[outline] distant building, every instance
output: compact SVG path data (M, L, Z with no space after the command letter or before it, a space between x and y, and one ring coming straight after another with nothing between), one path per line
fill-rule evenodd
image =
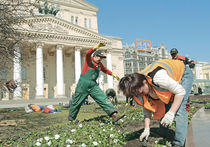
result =
M123 46L124 54L124 72L125 74L129 74L132 73L137 72L143 69L148 65L152 63L154 61L161 59L165 59L170 58L169 55L170 57L168 50L165 46L164 44L160 44L160 47L152 47L152 52L140 51L137 50L139 49L135 46L134 42L132 45L125 44L127 45Z
M87 50L101 41L105 42L107 45L101 49L106 53L107 57L103 64L109 69L121 77L124 75L123 64L122 38L106 36L98 33L98 28L97 17L98 7L95 6L83 0L60 0L55 1L49 0L49 4L44 0L40 0L40 7L47 5L52 7L54 4L59 6L59 11L56 16L49 13L40 13L38 9L31 14L27 14L24 21L19 23L24 27L19 28L22 35L32 36L31 40L25 40L26 47L22 48L17 46L15 49L22 56L22 60L19 58L14 60L14 65L10 72L0 68L0 79L5 82L11 79L18 81L18 87L13 94L9 93L5 89L0 89L0 100L15 100L26 99L55 98L63 98L70 97L73 90L80 77L81 71L84 64L85 54ZM113 88L117 89L117 80L112 77L113 76L101 74L99 82L102 89ZM26 28L27 31L22 31L22 28ZM24 53L24 57L22 53Z
M210 63L208 62L196 61L195 64L195 68L193 70L194 78L193 89L194 93L198 93L198 87L200 86L202 89L204 94L209 94L210 92Z

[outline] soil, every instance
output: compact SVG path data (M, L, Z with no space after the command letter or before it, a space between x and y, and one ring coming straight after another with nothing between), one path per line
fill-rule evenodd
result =
M18 109L0 109L0 121L3 120L15 120L16 126L15 124L6 126L0 126L0 143L10 138L13 138L13 140L20 138L23 132L26 132L31 130L32 129L40 129L42 130L51 124L51 125L55 124L61 124L67 121L66 118L68 111L63 111L62 115L58 113L59 114L54 114L54 116L50 118L51 120L48 119L46 114L41 113L33 113L33 118L28 119L30 114L24 112L22 107ZM173 128L163 133L159 128L159 121L155 120L152 120L151 123L150 137L149 137L147 142L140 142L139 139L140 134L143 132L144 125L144 121L134 121L130 123L125 126L123 126L123 130L126 130L130 132L126 137L128 143L124 146L126 147L136 147L143 146L154 147L156 143L161 144L167 144L167 142L169 142L173 140L174 136L174 130ZM195 109L197 110L204 106L202 105L204 104L196 103L191 103L191 107L197 108ZM89 118L85 118L88 119L106 114L98 112L97 115L89 115ZM203 101L204 97L195 96L191 96L190 99L199 99ZM210 100L210 96L205 96L205 100ZM94 110L93 108L87 107L90 110ZM191 113L195 113L197 111L195 111ZM53 123L50 122L52 121Z

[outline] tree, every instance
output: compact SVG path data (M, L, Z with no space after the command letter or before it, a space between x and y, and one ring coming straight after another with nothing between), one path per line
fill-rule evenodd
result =
M20 30L21 26L20 22L24 21L24 17L28 15L32 15L33 13L33 9L37 8L36 4L36 0L30 1L32 0L0 0L0 89L2 89L4 84L7 81L1 76L5 73L13 73L13 67L14 59L15 57L20 55L16 52L15 48L18 44L19 47L23 46L22 40L27 39L28 36L23 36L19 30Z

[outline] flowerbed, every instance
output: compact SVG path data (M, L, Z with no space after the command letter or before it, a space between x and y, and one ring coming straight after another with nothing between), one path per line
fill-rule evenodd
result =
M18 124L17 127L9 127L4 129L7 130L8 137L0 136L0 146L47 146L58 146L60 147L79 146L83 147L88 146L111 146L139 146L140 144L138 138L142 131L144 127L143 115L142 108L138 108L127 106L123 103L117 106L121 114L125 114L126 116L116 124L112 124L111 118L106 115L103 110L99 108L97 104L93 104L86 106L82 106L79 116L80 121L77 125L76 123L70 124L67 121L68 110L63 110L63 113L49 114L33 113L29 114L25 114L23 109L16 109L19 111L8 111L2 110L1 112L8 115L7 117L11 116L10 120L11 119L21 119L26 118L26 124ZM150 138L149 136L149 142L151 146L162 146L170 143L171 138L165 138L153 135L152 133ZM189 122L194 112L198 111L196 107L191 106L191 112L189 115ZM158 120L151 123L151 127L157 127L159 124ZM174 123L171 130L175 129Z

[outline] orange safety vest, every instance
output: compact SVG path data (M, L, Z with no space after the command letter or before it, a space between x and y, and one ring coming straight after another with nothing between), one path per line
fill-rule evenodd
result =
M183 62L179 60L166 59L160 60L154 62L138 73L145 75L150 86L151 86L158 97L160 99L153 100L155 99L149 99L145 96L142 97L140 96L135 97L135 95L133 98L138 104L143 106L146 109L152 112L153 112L153 118L155 119L159 119L163 117L165 113L165 105L166 103L167 105L174 95L173 93L168 90L155 85L152 83L152 79L148 74L154 71L157 67L161 67L166 70L169 76L173 79L178 82L180 82L183 75L185 66Z

